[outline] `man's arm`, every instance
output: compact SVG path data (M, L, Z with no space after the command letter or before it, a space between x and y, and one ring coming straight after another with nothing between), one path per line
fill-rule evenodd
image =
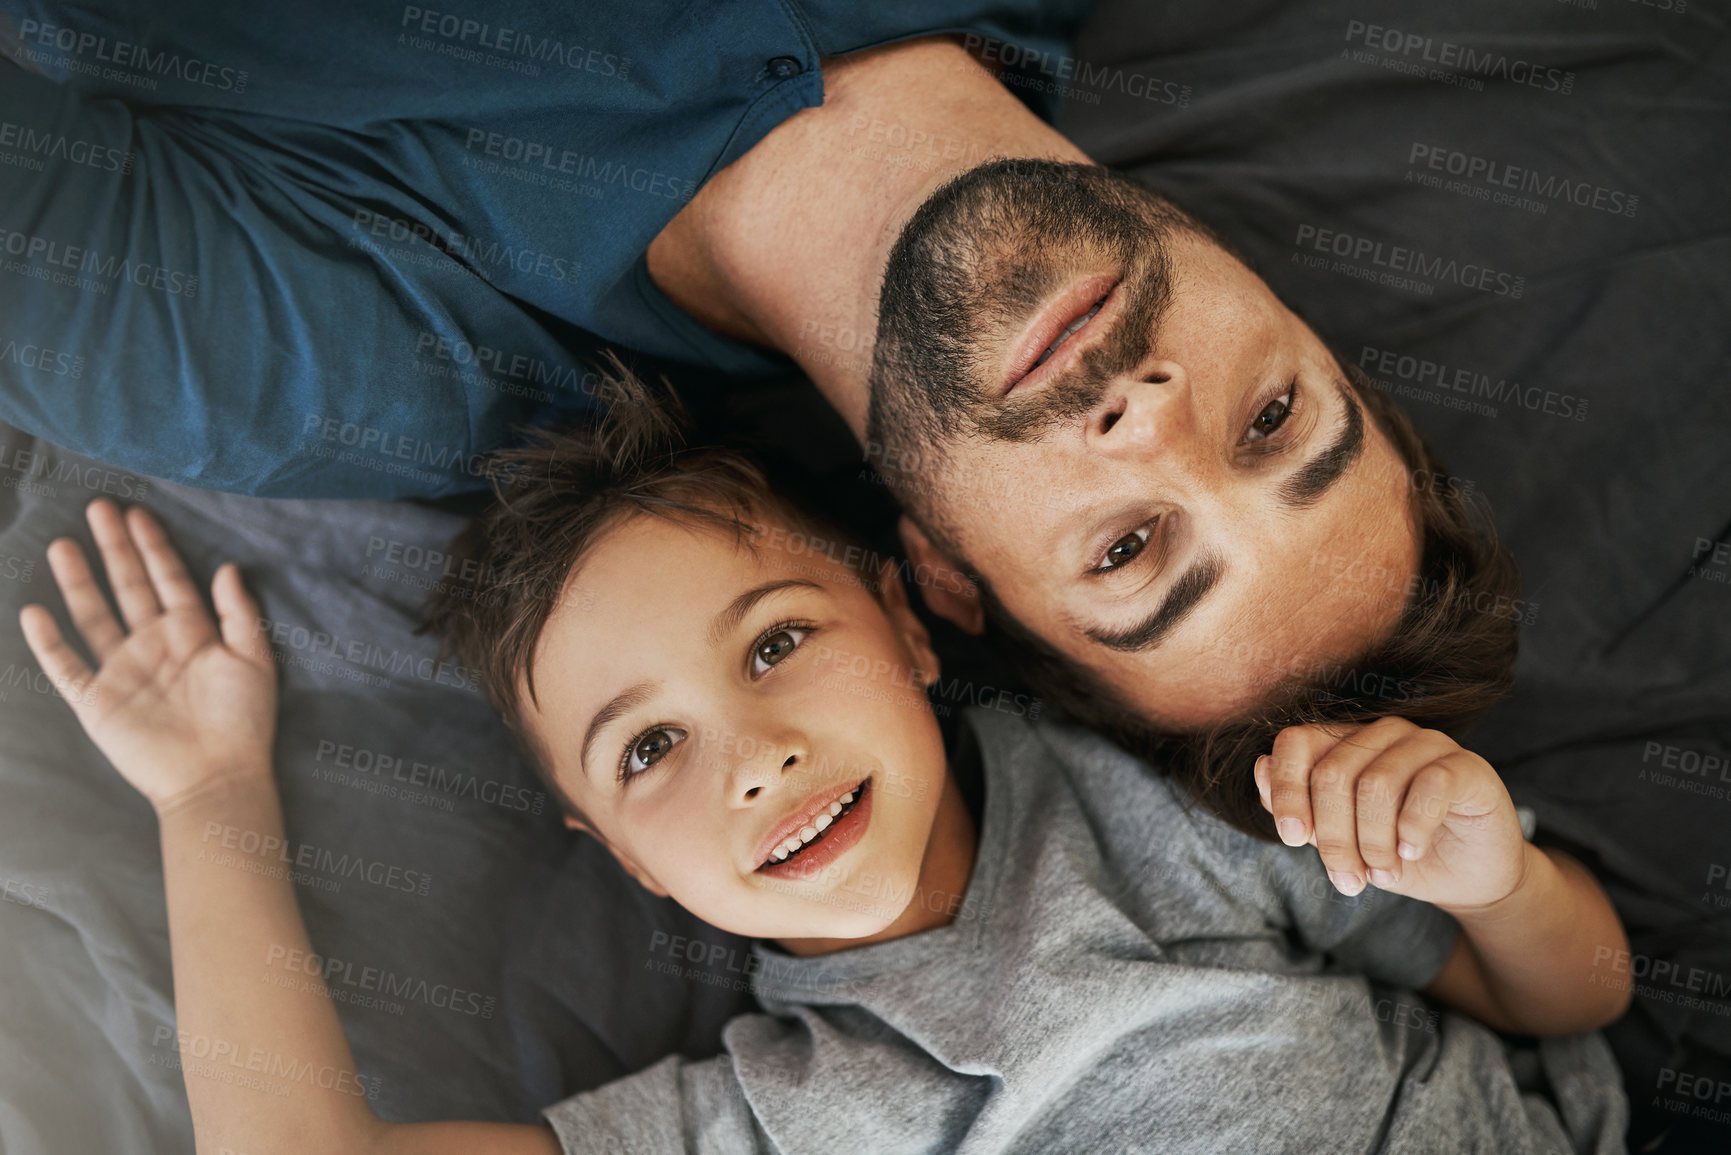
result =
M1461 923L1462 934L1436 977L1421 993L1463 1010L1498 1030L1530 1034L1566 1034L1598 1029L1619 1018L1630 1004L1628 983L1614 984L1594 968L1594 960L1628 949L1624 930L1602 889L1582 865L1562 852L1542 850L1527 844L1525 879L1513 894L1484 908L1444 908Z

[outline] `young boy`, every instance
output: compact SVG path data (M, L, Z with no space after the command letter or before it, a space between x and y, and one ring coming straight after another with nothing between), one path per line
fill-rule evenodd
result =
M311 951L288 880L199 859L208 824L241 828L262 848L284 837L271 767L275 674L255 604L231 563L213 578L216 623L155 519L97 500L88 515L126 626L117 623L74 542L50 545L51 568L98 668L78 658L40 605L23 610L25 637L96 743L160 815L180 1036L218 1044L256 1070L282 1060L336 1074L274 1094L186 1071L200 1151L327 1153L560 1152L1619 1151L1627 1106L1598 1027L1622 1013L1627 994L1592 982L1594 950L1626 944L1604 895L1579 864L1527 844L1494 769L1446 738L1392 718L1343 734L1288 730L1255 777L1288 845L1265 844L1187 807L1146 767L1086 732L980 711L970 721L953 773L924 690L939 666L892 565L863 574L833 534L770 490L754 467L726 451L683 449L670 411L627 381L606 425L502 456L501 501L461 539L495 597L445 602L434 612L566 805L569 825L602 840L632 876L717 926L762 940L754 967L763 1011L728 1024L725 1055L697 1062L676 1058L546 1109L549 1127L467 1123L383 1124L369 1107L332 1004L260 981L268 945ZM1536 1068L1516 1077L1512 1046L1463 1014L1434 1010L1413 988L1506 1031L1539 1036Z

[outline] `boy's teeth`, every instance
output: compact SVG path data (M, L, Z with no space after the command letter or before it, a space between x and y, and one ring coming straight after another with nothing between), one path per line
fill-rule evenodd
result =
M820 812L811 823L800 828L798 832L772 850L770 857L773 862L782 862L815 838L830 826L846 805L853 802L858 792L851 791L831 803L827 812Z

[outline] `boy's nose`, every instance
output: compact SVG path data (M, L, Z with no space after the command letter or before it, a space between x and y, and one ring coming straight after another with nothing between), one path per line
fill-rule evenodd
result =
M742 804L749 804L782 781L786 775L801 768L803 755L800 751L778 746L753 757L740 759L733 768L732 785L735 798Z

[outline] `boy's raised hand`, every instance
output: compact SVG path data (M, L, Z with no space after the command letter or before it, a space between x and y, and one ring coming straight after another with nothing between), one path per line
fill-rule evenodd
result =
M86 513L125 623L117 622L76 541L64 537L49 544L48 559L74 625L99 666L93 671L63 637L52 614L42 605L24 606L19 617L27 643L94 743L160 813L235 775L269 775L276 706L276 672L255 604L232 562L218 569L211 589L221 627L212 617L160 523L141 506L123 514L112 502L100 499L90 503Z
M1271 754L1259 758L1254 774L1264 807L1274 815L1282 841L1292 846L1315 844L1335 886L1345 894L1358 894L1367 883L1446 908L1470 909L1495 903L1518 889L1527 866L1526 847L1509 793L1491 765L1444 734L1389 716L1371 723L1325 730L1316 726L1288 727L1277 736Z

